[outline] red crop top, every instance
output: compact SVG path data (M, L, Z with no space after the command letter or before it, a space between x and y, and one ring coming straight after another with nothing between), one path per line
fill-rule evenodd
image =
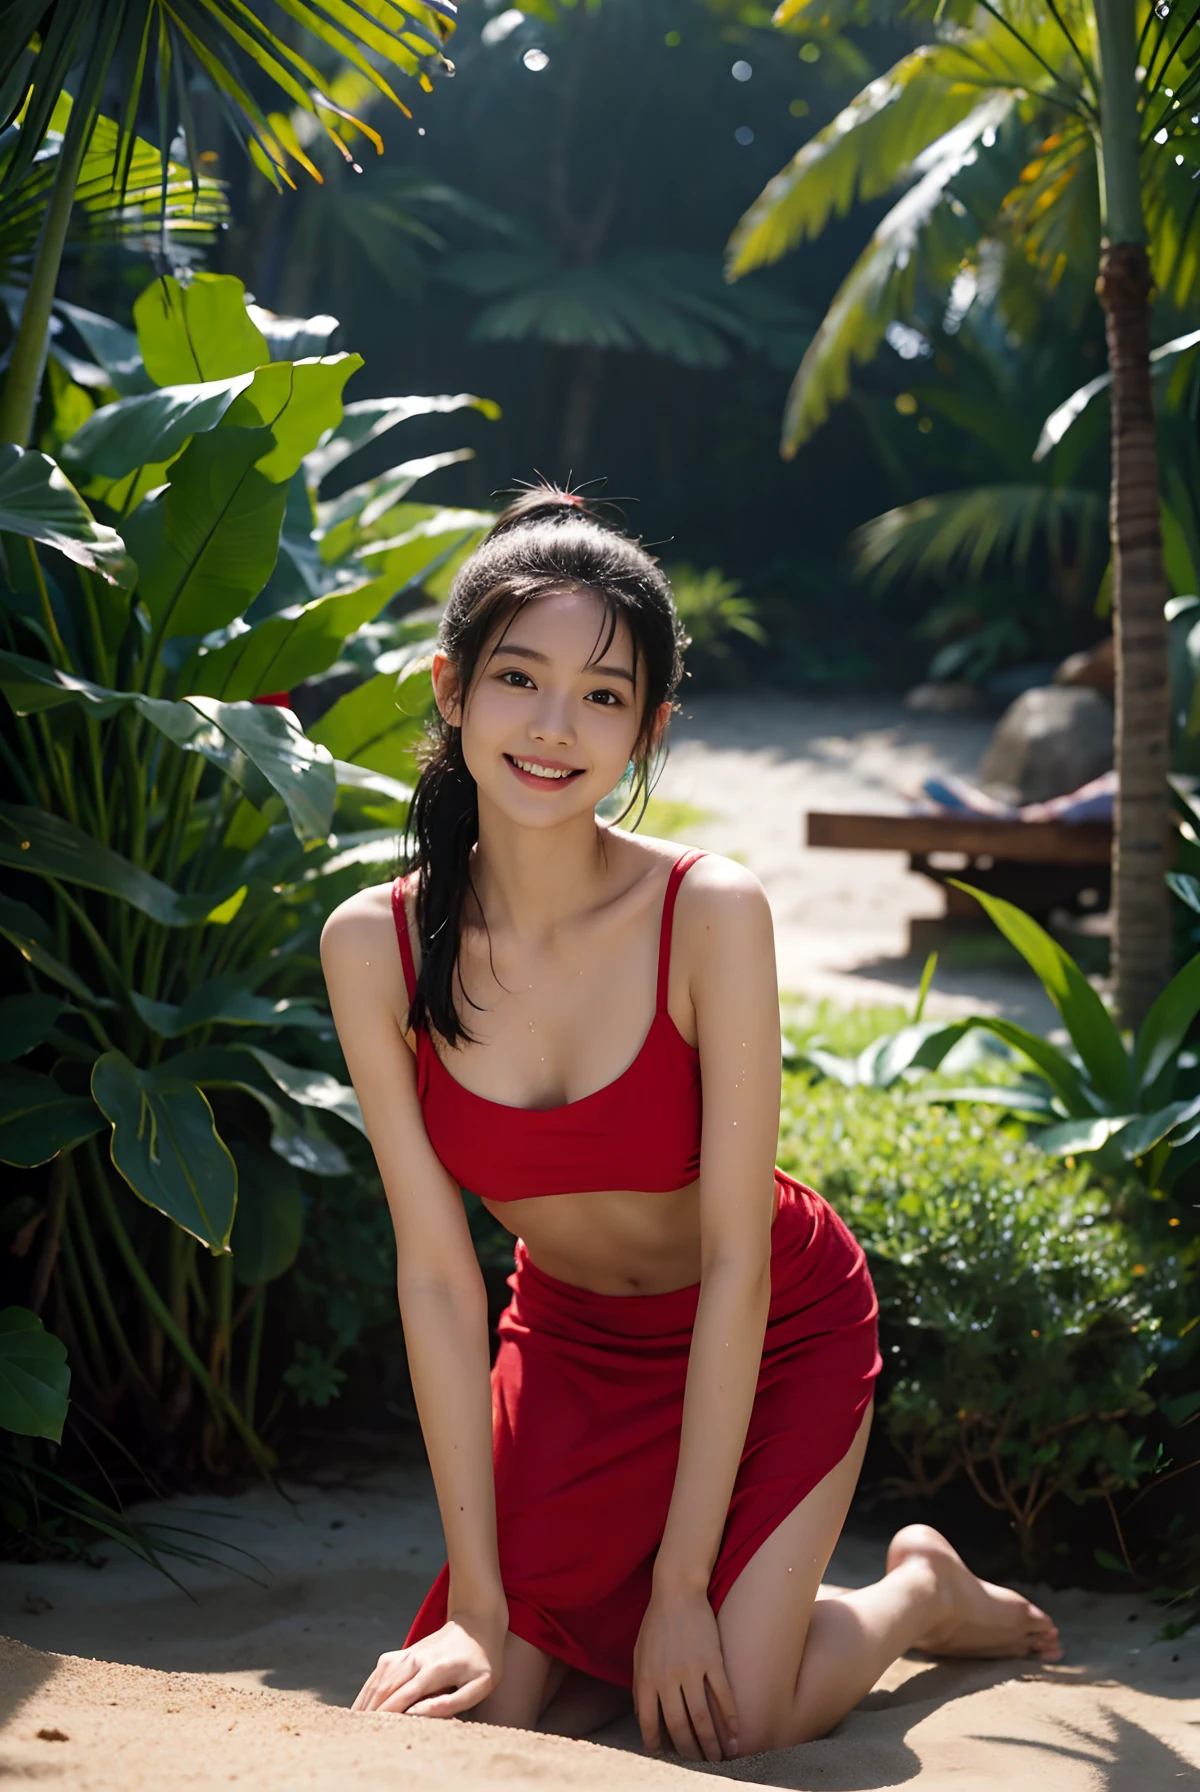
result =
M641 1047L627 1069L611 1083L578 1100L547 1109L531 1109L499 1103L469 1091L448 1072L424 1027L416 1031L417 1089L427 1134L438 1157L459 1185L493 1202L594 1190L672 1191L688 1186L699 1174L702 1108L699 1051L684 1040L666 1009L673 913L680 881L702 853L691 849L671 869L664 902L659 945L656 1011ZM404 879L393 885L393 910L409 999L414 995L416 978L404 900Z

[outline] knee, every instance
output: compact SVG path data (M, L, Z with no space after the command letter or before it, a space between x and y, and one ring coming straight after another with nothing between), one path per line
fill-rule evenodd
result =
M771 1685L769 1677L764 1674L747 1675L739 1673L726 1661L737 1716L738 1758L783 1747L799 1739L791 1733L795 1689Z

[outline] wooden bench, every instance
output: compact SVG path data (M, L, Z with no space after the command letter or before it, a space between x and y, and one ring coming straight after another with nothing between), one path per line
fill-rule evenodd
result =
M1105 911L1110 903L1111 822L1015 822L946 814L915 815L809 811L806 818L806 843L809 847L907 852L911 869L938 883L945 895L944 925L957 928L988 924L978 903L946 881L954 877L1013 903L1044 921L1056 909L1076 913ZM925 935L929 927L913 924L915 930Z

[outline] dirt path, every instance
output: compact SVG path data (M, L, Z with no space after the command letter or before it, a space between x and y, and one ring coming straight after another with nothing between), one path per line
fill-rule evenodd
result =
M813 849L804 846L804 813L821 808L901 812L933 771L973 775L992 728L991 721L908 714L894 698L802 698L771 694L759 697L708 696L690 699L673 724L671 751L656 795L706 812L712 819L700 825L689 818L683 831L698 844L739 857L762 879L773 907L781 990L849 1005L908 1002L919 979L922 959L907 954L908 920L941 913L942 897L928 880L908 871L906 854ZM1016 969L955 965L952 953L942 952L931 1011L963 1012L982 1007L1047 1031L1058 1018L1035 979Z

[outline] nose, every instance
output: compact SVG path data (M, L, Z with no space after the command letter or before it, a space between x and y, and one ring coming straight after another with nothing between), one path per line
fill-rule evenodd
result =
M536 714L530 719L529 730L530 738L545 745L569 746L575 740L575 731L571 714L570 698L566 695L543 690L539 694L541 698Z

